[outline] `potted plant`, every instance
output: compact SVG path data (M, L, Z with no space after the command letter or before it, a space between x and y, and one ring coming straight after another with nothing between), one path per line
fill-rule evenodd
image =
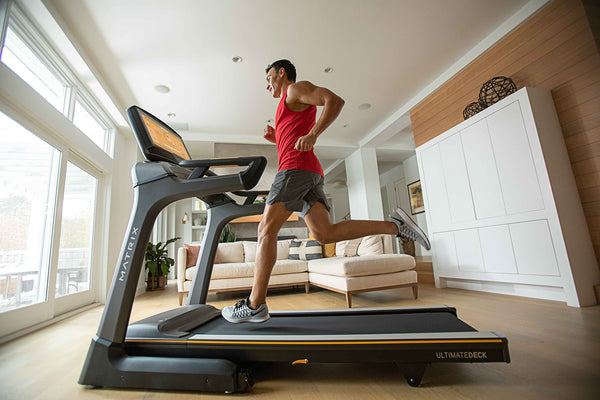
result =
M145 267L148 271L147 290L165 289L167 278L170 268L174 265L174 260L168 256L167 246L179 239L179 236L166 241L165 243L159 242L156 244L148 243L145 254Z
M219 242L221 243L228 242L234 242L238 239L237 238L236 234L232 227L228 224L227 224L222 231L221 234Z

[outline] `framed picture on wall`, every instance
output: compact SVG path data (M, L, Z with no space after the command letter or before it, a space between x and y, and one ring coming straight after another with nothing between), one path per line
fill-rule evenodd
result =
M413 215L421 213L425 211L422 190L420 180L407 185L410 203L411 212Z

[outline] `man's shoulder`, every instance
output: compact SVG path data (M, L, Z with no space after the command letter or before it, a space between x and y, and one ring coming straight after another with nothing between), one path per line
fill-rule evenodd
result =
M287 89L287 95L288 97L293 96L297 96L301 95L301 94L311 90L316 87L314 84L309 81L299 81L289 85Z
M286 105L295 111L301 111L299 110L295 110L296 107L304 108L306 106L311 104L304 101L302 101L312 94L317 86L308 81L300 81L292 84L287 88Z

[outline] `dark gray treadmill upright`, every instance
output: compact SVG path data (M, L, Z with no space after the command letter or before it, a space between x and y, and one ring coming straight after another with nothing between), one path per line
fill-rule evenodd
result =
M265 205L252 203L261 192L250 191L258 182L267 161L262 157L200 160L191 160L180 136L160 120L135 105L127 112L139 145L147 161L134 165L133 174L135 201L120 257L97 334L93 339L78 383L94 386L227 392L244 392L252 386L246 366L256 362L284 362L288 363L393 362L399 365L410 385L418 387L427 364L434 362L510 362L507 339L499 333L478 331L459 319L454 308L445 306L298 311L270 311L271 318L263 324L230 324L221 317L220 310L205 304L219 236L224 226L235 217L262 214ZM206 203L208 211L207 229L186 305L128 325L145 249L157 214L172 201L196 196ZM210 168L224 165L247 166L240 174L216 175ZM238 204L228 196L228 192L247 198L243 205Z

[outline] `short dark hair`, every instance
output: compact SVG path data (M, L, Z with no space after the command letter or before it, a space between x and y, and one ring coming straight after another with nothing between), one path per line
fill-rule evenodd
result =
M284 59L273 62L265 69L267 74L272 67L278 72L282 67L286 71L287 79L292 82L296 82L296 70L294 65L288 60Z

